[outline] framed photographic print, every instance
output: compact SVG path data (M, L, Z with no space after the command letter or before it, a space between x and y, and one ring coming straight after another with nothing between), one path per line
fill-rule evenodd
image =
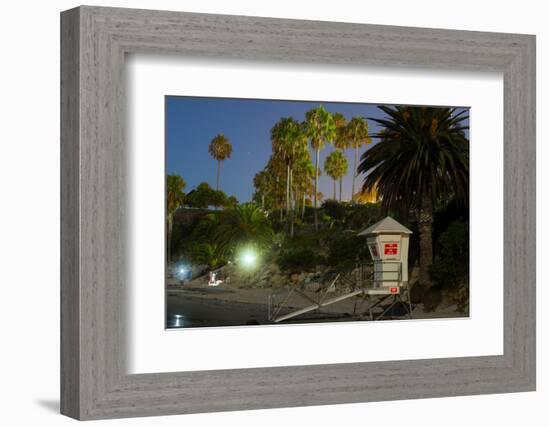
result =
M62 208L61 412L78 420L206 412L535 390L535 40L533 36L83 6L61 13Z

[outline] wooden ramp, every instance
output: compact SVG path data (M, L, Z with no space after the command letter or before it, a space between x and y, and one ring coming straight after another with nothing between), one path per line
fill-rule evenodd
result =
M288 292L276 302L278 295L273 294L269 296L268 305L268 319L275 323L283 322L345 300L355 297L362 297L358 305L362 306L365 301L368 315L371 320L379 320L391 313L394 306L401 304L406 308L408 317L412 319L412 308L410 301L408 285L399 289L398 295L389 294L388 288L373 288L373 279L365 280L360 268L357 278L339 273L331 280L320 286L314 295L307 291L305 284L295 285L289 288ZM351 290L340 295L331 296L331 292L335 291L337 284ZM298 299L307 303L306 307L294 308L293 298ZM292 308L290 312L285 312L288 307ZM385 306L381 305L386 302L390 304ZM356 315L355 307L352 314Z
M268 303L269 310L268 317L272 322L277 323L294 318L298 316L302 315L359 295L365 292L361 289L355 289L342 295L330 297L331 290L334 290L337 283L345 282L350 287L355 288L355 283L339 273L329 282L319 288L315 295L311 295L306 292L303 285L298 285L291 287L285 297L278 303L275 302L275 295L270 296ZM302 308L296 309L284 314L280 314L292 298L297 296L310 304Z

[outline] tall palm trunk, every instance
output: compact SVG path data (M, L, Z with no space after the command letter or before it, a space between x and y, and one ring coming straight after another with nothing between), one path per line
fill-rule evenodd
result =
M419 264L419 281L430 286L431 280L429 270L433 262L433 207L431 198L429 194L425 192L422 197L418 220L420 245Z
M289 218L290 230L290 237L293 238L294 236L294 206L289 206L290 212ZM292 169L289 168L290 171L289 176L290 185L289 186L289 203L291 203L292 197L292 182L293 178Z
M336 200L336 181L337 180L333 179L333 200Z
M262 210L265 210L265 194L263 191L261 197Z
M294 206L295 208L295 216L297 219L300 215L301 209L301 203L302 197L299 189L298 186L295 190Z
M282 224L283 218L283 203L281 199L279 198L278 198L275 200L279 203L280 213L280 221ZM277 185L279 182L279 177L278 174L276 179Z
M339 202L343 201L342 200L342 183L343 179L344 178L340 177L339 182Z
M286 168L286 214L287 218L290 211L290 163L287 163Z
M306 198L306 193L304 190L303 195L302 206L302 210L301 214L302 220L303 220L305 216Z
M357 175L357 171L358 153L359 148L356 145L354 155L354 165L352 175L352 186L351 201L354 202L355 198L355 183Z
M216 185L216 189L218 192L219 188L219 182L220 176L221 162L222 161L218 160L217 176Z
M167 234L166 251L167 249L166 255L168 265L171 261L171 242L173 225L173 221L172 214L170 214L169 216L168 214Z
M318 224L317 203L318 182L319 162L320 151L318 148L316 151L315 173L314 194L314 225L315 231L318 231Z

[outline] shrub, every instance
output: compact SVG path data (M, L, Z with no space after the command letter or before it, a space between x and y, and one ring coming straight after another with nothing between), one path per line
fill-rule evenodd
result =
M195 242L189 252L189 256L194 263L201 265L206 265L210 267L210 268L214 268L224 264L228 260L224 259L216 245L207 243L203 243Z
M270 247L273 243L273 231L270 222L266 213L252 203L239 205L223 211L218 215L219 219L219 223L213 232L213 240L229 253L240 246L251 245L264 249Z
M326 261L323 252L320 242L323 231L319 231L319 235L308 230L302 230L297 233L293 239L286 237L280 242L280 249L276 259L277 263L282 270L293 271L313 270L317 265L324 265Z
M286 248L280 251L276 261L278 265L282 270L291 271L301 271L314 269L317 265L324 264L324 258L311 248L305 247L293 247L289 248Z
M354 268L358 262L365 262L370 260L370 256L368 250L364 237L359 236L354 232L338 232L329 242L329 252L327 261L330 266L340 270L350 270Z
M314 209L312 206L308 205L306 205L304 212L304 216L303 218L304 222L311 223L313 223L314 219Z
M346 220L346 224L351 228L358 230L362 230L382 219L383 217L382 211L379 204L374 204L371 203L367 204L361 204L351 205L347 211Z
M430 273L433 280L437 285L448 287L456 287L468 280L469 268L469 253L468 224L460 221L454 221L449 226L446 231L441 234L438 240L440 249L439 254L430 269Z
M324 214L333 219L340 221L344 219L346 212L346 204L330 199L323 202L321 206L324 212Z

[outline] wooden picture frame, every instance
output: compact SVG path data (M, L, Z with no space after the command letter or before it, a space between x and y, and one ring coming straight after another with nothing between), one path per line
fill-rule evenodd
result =
M61 413L81 420L314 405L526 391L535 390L535 36L506 34L218 15L81 6L61 13ZM503 355L416 360L127 375L125 368L125 279L127 275L125 225L124 57L126 53L164 53L190 56L271 60L348 65L380 65L396 67L429 67L452 70L485 70L502 72L504 81L504 320Z

